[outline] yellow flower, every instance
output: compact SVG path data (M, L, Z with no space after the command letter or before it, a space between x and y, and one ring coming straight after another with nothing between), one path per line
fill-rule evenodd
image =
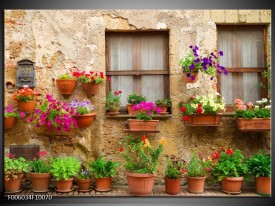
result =
M163 145L164 145L168 142L167 141L163 136L160 140L160 144Z
M203 158L202 161L205 162L205 158Z
M149 143L148 139L145 139L143 147L151 147L150 142Z

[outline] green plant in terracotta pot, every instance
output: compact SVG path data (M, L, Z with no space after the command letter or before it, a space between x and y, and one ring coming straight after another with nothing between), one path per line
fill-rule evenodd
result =
M37 157L33 160L29 162L30 169L30 173L29 173L31 180L32 184L32 188L34 192L44 192L48 191L51 175L50 171L51 167L49 160L44 156L47 154L46 151L42 151L37 153Z
M80 162L75 158L71 157L66 157L60 158L62 157L56 157L58 158L53 158L51 161L51 167L50 171L52 174L52 175L56 181L56 190L59 192L67 192L71 191L73 183L73 178L77 176L81 166Z
M155 103L155 105L161 109L161 112L158 114L165 114L167 113L167 109L170 108L171 108L172 104L172 102L170 98L165 98L163 99L158 99Z
M96 161L92 162L89 163L89 170L91 174L95 177L96 181L96 190L99 191L110 191L111 189L111 184L112 178L116 173L116 169L119 164L118 162L114 162L110 160L106 160L102 157L99 157Z
M24 178L25 172L26 174L29 170L29 165L27 161L23 157L15 158L15 155L9 154L8 153L8 157L5 157L4 162L4 183L5 191L8 192L16 192L20 191L22 180Z
M57 77L56 82L59 92L63 95L65 95L65 97L70 96L73 92L76 86L77 82L77 80L75 76L68 70L66 70L66 72L61 74Z
M128 183L128 188L131 195L138 196L146 196L151 195L154 184L154 180L158 165L160 156L163 151L163 145L166 144L166 140L162 138L159 142L155 147L151 146L149 139L145 136L139 137L140 138L129 136L124 139L123 146L119 150L123 157L125 161L124 167L127 172L126 172Z
M17 109L12 105L8 105L4 110L4 119L5 117L4 121L5 129L9 129L13 127L15 123L15 120L19 118L23 118L25 117L25 113L21 111L22 112L17 111Z
M174 155L170 155L172 156L168 156L166 161L165 178L164 177L165 183L165 190L167 194L175 195L179 193L180 192L180 188L181 178L184 177L184 176L186 172L186 161L182 159L178 158Z
M122 91L120 90L116 91L113 91L115 92L110 91L106 99L106 108L107 114L112 115L120 114L119 113L119 112L121 104L121 97Z
M88 169L82 168L79 172L78 177L77 175L77 180L78 190L81 191L86 192L84 191L89 191L91 190L90 187L92 179L91 180L91 175Z
M127 106L128 114L133 115L137 114L138 112L134 110L133 111L133 106L142 102L146 102L147 100L147 99L144 95L136 93L134 93L130 94L127 98L127 102L128 102Z
M270 154L267 154L262 150L258 153L253 154L253 156L247 159L247 164L249 172L249 174L253 175L256 179L256 192L264 196L270 196L271 194L271 159Z

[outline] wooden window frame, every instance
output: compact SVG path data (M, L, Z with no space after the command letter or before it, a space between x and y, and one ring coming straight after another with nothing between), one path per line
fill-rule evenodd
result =
M234 26L242 28L242 29L247 28L258 28L262 27L263 32L264 48L264 63L265 67L261 67L257 68L253 67L226 67L228 73L258 73L258 77L259 81L263 86L261 88L260 93L261 98L265 98L268 96L267 85L267 80L264 76L262 72L267 71L267 50L266 46L267 38L266 32L267 34L267 29L266 25L245 25L241 24L243 25L217 25L217 49L218 47L218 33L220 28L227 29L229 28L230 32ZM217 75L217 90L222 96L221 85L221 77ZM229 104L226 104L226 111L224 112L233 112L234 110L233 105ZM235 89L239 88L237 84ZM239 56L241 55L237 55L235 56Z
M164 98L170 98L170 84L169 53L169 33L168 29L163 31L127 31L123 32L117 31L106 31L105 36L105 41L106 63L106 76L133 76L134 84L134 91L141 93L142 88L141 81L141 77L145 75L163 75L164 81L163 90L164 88ZM120 35L126 33L133 36L133 67L126 70L114 71L110 71L109 53L110 55L109 43L108 43L110 35ZM164 58L163 58L165 69L149 70L141 70L141 55L140 40L142 35L150 36L151 35L158 35L163 35L165 40L163 50L164 48ZM108 94L111 89L111 83L107 81L106 88L106 94ZM126 112L126 107L122 106L120 109L121 113Z

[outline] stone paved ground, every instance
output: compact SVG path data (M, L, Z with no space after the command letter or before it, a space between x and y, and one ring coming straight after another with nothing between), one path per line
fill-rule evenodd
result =
M60 193L56 192L54 188L50 188L49 192L43 193L38 193L41 194L50 195L59 197L76 196L94 196L101 197L99 196L106 197L110 197L117 196L121 197L126 196L132 196L128 193L127 186L124 185L122 186L115 185L117 186L113 186L111 191L107 192L98 192L93 189L89 192L79 192L75 187L71 192L67 193ZM214 197L228 197L229 195L224 193L221 191L217 189L213 189L209 188L205 189L204 193L200 194L193 194L188 192L186 186L182 186L181 189L180 193L174 196L181 197L209 197L207 196ZM165 193L165 191L164 186L160 186L156 185L154 188L153 193L150 195L153 197L165 196L166 197L173 197L174 195L173 196ZM244 189L240 194L236 195L232 195L230 196L239 197L262 197L259 195L251 189ZM23 188L21 192L17 193L17 195L22 195L37 194L32 191L31 188L27 187L28 188Z

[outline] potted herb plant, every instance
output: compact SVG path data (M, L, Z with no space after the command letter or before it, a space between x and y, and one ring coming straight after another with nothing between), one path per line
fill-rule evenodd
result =
M90 187L92 179L91 179L89 170L87 169L81 169L81 170L78 175L77 178L78 191L84 191L82 192L89 191L90 191Z
M172 105L171 99L169 98L163 98L165 99L160 99L155 102L155 105L161 109L161 112L158 114L166 114L167 112L168 107L171 107Z
M145 96L137 93L132 93L134 94L130 94L127 98L127 102L128 102L127 106L128 114L133 115L137 114L138 112L134 110L133 111L133 106L142 102L146 102L147 100Z
M71 95L73 92L76 86L77 82L76 77L71 74L70 72L66 71L66 73L64 73L58 76L58 79L57 77L56 82L59 92L64 95Z
M247 162L249 173L250 174L256 177L256 192L264 196L270 196L271 194L271 158L269 154L265 154L263 150L260 151L260 152L253 155L252 157L248 158Z
M239 130L244 131L263 131L270 130L271 126L271 100L269 100L265 98L261 99L263 100L258 100L255 105L251 102L244 103L244 101L240 99L235 99L234 102L235 113L234 115L236 119L237 125Z
M18 90L13 93L13 98L18 104L19 110L24 112L27 113L33 113L34 110L36 105L36 97L37 93L34 90L30 89L27 85L20 89Z
M155 106L153 102L142 102L133 106L133 110L138 112L136 115L136 119L129 119L127 120L129 128L129 130L150 131L157 131L157 127L159 122L159 120L152 120L153 116L156 113L158 113L162 110L156 106Z
M189 49L184 57L180 59L179 64L182 68L184 73L184 81L187 83L193 83L197 81L197 78L198 72L202 72L206 74L210 77L210 80L213 80L217 75L218 74L227 74L227 70L222 66L218 63L218 57L224 56L222 51L216 52L207 53L205 56L199 55L199 47L196 45L191 45L190 44Z
M174 155L172 155L167 157L165 173L165 179L164 177L165 185L165 191L167 194L174 195L178 194L180 192L180 188L181 178L182 177L185 175L186 171L186 161L185 161L182 159L178 158Z
M5 129L9 129L13 127L15 123L15 120L18 118L23 118L25 117L25 113L23 112L18 112L17 109L14 108L13 105L8 105L7 108L4 109L4 127Z
M15 156L11 154L9 154L8 157L5 157L4 162L4 183L5 191L8 192L12 193L13 192L19 192L21 187L22 180L24 176L24 173L28 172L28 163L23 157L15 158Z
M113 91L115 92L110 91L107 97L106 102L106 108L107 114L111 115L115 115L120 113L119 112L121 104L121 97L122 91L120 90L118 91Z
M29 175L32 183L32 188L34 192L44 192L48 191L51 175L50 171L51 167L48 160L43 157L47 154L46 151L42 151L37 153L37 158L29 162L30 171Z
M197 150L193 150L192 152L192 156L190 161L187 165L187 170L186 174L188 186L188 191L191 193L197 193L195 194L203 193L204 191L205 180L208 172L211 171L211 165L212 161L210 161L207 159L202 159L199 155Z
M149 140L144 136L139 138L131 136L129 136L123 141L123 146L119 149L125 161L124 167L127 172L126 172L128 183L128 188L131 195L138 196L146 196L151 195L154 184L155 173L156 173L160 156L163 150L163 146L166 142L166 139L161 139L154 149L151 145Z
M67 192L71 191L73 183L73 178L77 176L81 166L80 162L75 158L71 157L66 157L62 158L60 157L56 157L58 158L53 158L51 162L51 167L50 171L52 174L56 182L56 191L59 192Z
M77 79L78 82L82 83L82 88L87 95L94 95L98 93L98 88L99 84L102 84L107 79L103 72L96 72L92 71L88 72L80 72L76 71L72 73Z
M109 160L105 160L103 157L99 157L96 161L92 162L89 163L89 170L94 177L95 177L96 183L96 190L99 191L110 191L111 189L111 184L112 178L116 173L116 169L119 164L118 162L113 162Z
M58 100L53 98L51 95L47 94L46 99L39 103L38 107L36 108L34 113L33 116L27 119L27 122L33 123L36 127L43 127L52 132L56 131L57 133L61 133L61 131L68 132L70 132L72 128L77 128L77 123L75 117L75 113L74 109L70 107L67 103L59 101Z
M179 107L182 115L182 119L188 127L189 126L219 126L220 124L220 112L225 109L225 104L223 98L220 96L215 96L212 94L210 94L206 96L205 95L199 96L191 96L188 100L187 102L182 101L179 103Z
M73 108L75 112L75 116L78 128L85 128L91 125L94 121L96 114L97 113L93 112L95 107L94 106L90 101L85 101L87 100L80 101L77 98L67 105L72 108Z
M215 157L219 156L217 161L212 169L211 173L214 181L218 182L221 181L222 183L222 188L223 192L230 194L237 194L241 193L242 182L243 182L244 178L248 173L248 169L246 161L245 163L245 158L242 153L241 150L236 149L238 150L233 151L232 149L229 149L222 151L217 155L217 153L213 153L217 156Z

